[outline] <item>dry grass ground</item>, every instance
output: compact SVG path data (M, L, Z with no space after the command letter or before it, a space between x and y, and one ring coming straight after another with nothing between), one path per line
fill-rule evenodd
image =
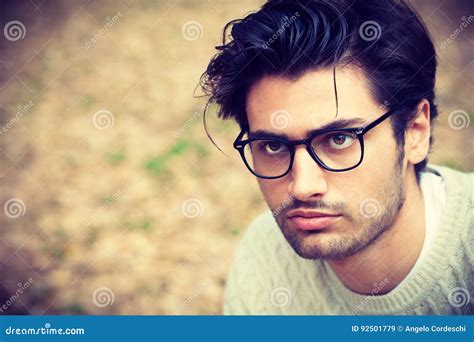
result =
M56 314L220 314L223 288L236 243L249 221L265 208L255 180L243 167L230 145L237 131L235 124L218 122L210 113L212 133L229 157L222 156L207 140L201 124L203 99L192 98L193 91L220 38L222 26L228 21L258 7L261 1L170 1L80 1L72 7L43 5L39 10L32 7L7 20L22 20L26 28L26 38L15 41L3 40L0 58L0 126L9 128L0 138L0 205L12 198L22 199L25 212L16 219L0 214L0 305L9 301L8 313ZM457 130L448 125L448 114L456 110L472 113L472 92L474 85L472 54L466 59L473 41L472 28L458 36L448 47L440 51L439 100L441 111L432 161L464 170L474 170L472 135L473 125ZM424 1L419 6L439 45L462 21L457 17L447 18L433 3ZM202 35L193 41L181 31L184 24L194 20L202 25ZM11 298L30 277L33 283L12 303ZM106 110L104 118L110 121L93 121L94 113Z

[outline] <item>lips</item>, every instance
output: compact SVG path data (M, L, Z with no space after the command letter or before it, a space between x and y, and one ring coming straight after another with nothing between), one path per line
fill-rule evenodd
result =
M341 215L321 212L317 211L304 210L298 209L289 212L287 216L290 222L298 229L307 231L312 230L320 230L328 227L333 224L339 219Z

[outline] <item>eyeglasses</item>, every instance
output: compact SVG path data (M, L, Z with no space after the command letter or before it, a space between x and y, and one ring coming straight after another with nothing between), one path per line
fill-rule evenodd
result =
M357 167L362 163L364 155L364 142L363 138L366 133L392 115L396 111L392 109L365 127L351 128L335 128L317 130L305 139L297 140L289 140L278 137L255 137L243 140L243 136L248 132L248 128L244 128L239 134L233 144L234 148L238 150L247 168L257 177L265 179L274 179L283 177L289 173L293 164L295 153L295 147L299 145L305 145L309 154L319 166L329 171L336 172L348 171Z

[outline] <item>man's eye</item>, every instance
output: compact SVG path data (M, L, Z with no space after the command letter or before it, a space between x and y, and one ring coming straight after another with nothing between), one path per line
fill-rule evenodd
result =
M356 138L352 134L348 133L337 133L329 136L328 137L328 145L330 148L337 149L343 149L347 148L353 144Z
M263 144L264 150L266 153L271 154L276 154L281 153L286 151L286 148L284 144L277 142L267 142Z

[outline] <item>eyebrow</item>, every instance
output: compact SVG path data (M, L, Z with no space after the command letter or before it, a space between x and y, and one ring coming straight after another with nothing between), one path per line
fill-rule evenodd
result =
M313 130L307 131L306 138L314 134L317 134L323 131L334 129L351 128L356 128L363 127L367 124L365 119L360 118L355 118L351 119L343 119L331 122ZM250 138L282 138L290 140L287 134L283 133L276 133L262 129L255 130L257 131L247 133Z

